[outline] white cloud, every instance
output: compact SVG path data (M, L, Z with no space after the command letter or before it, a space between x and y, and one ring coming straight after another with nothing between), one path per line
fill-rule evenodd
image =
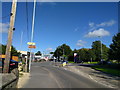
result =
M105 36L109 36L111 34L106 30L103 29L103 28L99 28L101 29L95 30L93 32L89 32L86 36L85 34L85 37L94 37L103 36L101 37Z
M93 27L94 25L93 21L92 23L91 21L89 24L90 27Z
M84 46L85 43L88 43L82 40L78 40L76 45L80 47Z
M48 51L52 51L54 49L50 48L45 49Z
M9 28L9 24L7 23L0 23L0 33L7 33Z
M89 31L92 31L98 28L108 27L113 25L117 22L114 20L110 20L110 21L99 23L101 24L97 24L93 22L89 22L88 26L89 24Z
M107 22L102 22L102 23L95 25L98 27L111 26L115 24L117 22L115 20L111 20Z

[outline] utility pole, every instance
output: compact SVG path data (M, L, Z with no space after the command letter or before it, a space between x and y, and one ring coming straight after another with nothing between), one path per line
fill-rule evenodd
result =
M35 17L35 10L36 4L36 0L34 0L34 3L33 14L32 27L31 42L33 42L34 31L34 27ZM30 54L29 67L29 73L30 71L31 67L32 55L33 57L32 53L32 49L30 49Z
M64 47L63 50L63 62L65 60L64 53Z
M102 39L101 41L102 37L101 36L97 36L100 38L101 46L101 62L102 60Z
M102 60L102 40L101 41L101 62ZM102 37L100 38L102 39Z
M9 71L9 66L11 54L11 49L12 41L13 31L15 28L14 29L14 24L16 12L17 0L13 0L12 5L11 13L10 20L10 25L8 33L8 41L7 42L6 51L5 55L6 55L4 62L3 73L8 73Z

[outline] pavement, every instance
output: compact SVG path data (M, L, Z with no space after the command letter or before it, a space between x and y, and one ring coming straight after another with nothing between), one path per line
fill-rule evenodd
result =
M21 72L20 73L22 74L19 78L17 86L17 88L22 88L24 84L26 84L29 78L30 73L29 75L29 73Z
M70 64L64 67L61 68L65 68L63 69L68 70L75 73L83 76L84 77L90 78L90 79L94 80L94 81L109 87L112 88L120 88L120 77L111 75L103 72L99 71L96 70L91 68L90 65L84 64L86 65L82 64Z
M21 88L109 88L107 89L111 88L98 82L96 82L92 79L89 76L89 78L84 76L80 74L78 76L78 74L62 68L57 66L58 65L54 65L56 64L52 62L47 61L49 62L41 62L43 63L37 62L33 62L31 67L31 71L29 75L27 81L26 79L26 83L23 84Z
M0 72L0 90L2 86L2 74Z

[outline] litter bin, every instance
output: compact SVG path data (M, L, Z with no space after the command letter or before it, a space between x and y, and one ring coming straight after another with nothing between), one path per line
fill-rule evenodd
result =
M66 62L62 62L62 66L66 66L68 64Z

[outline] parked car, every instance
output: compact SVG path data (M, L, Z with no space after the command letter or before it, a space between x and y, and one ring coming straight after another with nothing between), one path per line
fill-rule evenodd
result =
M103 61L105 60L101 61L98 63L99 65L103 64L103 65L107 64L111 64L113 62L107 61Z

